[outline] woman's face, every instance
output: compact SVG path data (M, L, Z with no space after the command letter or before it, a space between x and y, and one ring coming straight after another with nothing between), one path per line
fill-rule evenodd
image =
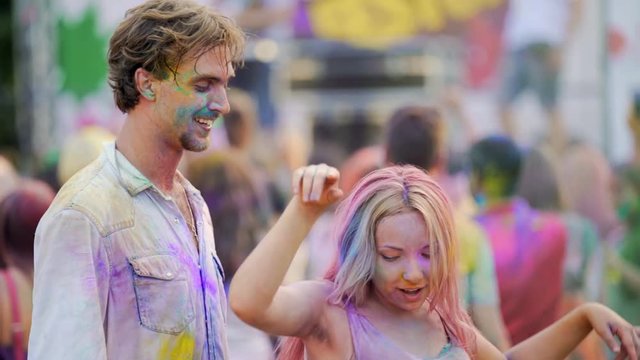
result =
M408 211L387 217L381 220L376 229L375 238L377 251L373 281L374 297L383 305L391 310L414 311L419 310L426 300L429 293L428 284L428 277L430 270L430 242L428 238L427 226L421 214L415 211Z

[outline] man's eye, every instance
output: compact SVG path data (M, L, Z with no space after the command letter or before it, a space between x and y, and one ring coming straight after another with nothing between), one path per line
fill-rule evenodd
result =
M198 84L194 85L195 90L199 92L205 92L209 90L210 86L210 84L206 83L208 84Z

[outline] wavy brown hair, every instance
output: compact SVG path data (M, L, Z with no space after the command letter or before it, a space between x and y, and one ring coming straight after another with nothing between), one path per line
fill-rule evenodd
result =
M177 69L183 61L198 58L205 53L220 46L227 50L225 61L237 65L241 63L245 40L245 36L241 29L229 18L219 14L209 7L198 4L190 0L151 0L127 11L125 18L119 25L110 40L108 53L109 75L109 84L113 90L116 104L121 111L127 112L137 105L140 95L135 85L134 76L136 69L143 68L159 79L166 79L171 72L175 77Z

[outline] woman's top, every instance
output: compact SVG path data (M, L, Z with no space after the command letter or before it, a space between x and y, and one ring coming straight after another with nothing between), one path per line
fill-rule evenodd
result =
M353 343L354 353L354 359L359 360L384 359L405 360L469 360L469 356L462 347L458 346L452 338L447 330L446 325L444 326L448 341L435 358L420 358L404 350L383 334L365 317L357 312L353 306L347 306L346 309Z

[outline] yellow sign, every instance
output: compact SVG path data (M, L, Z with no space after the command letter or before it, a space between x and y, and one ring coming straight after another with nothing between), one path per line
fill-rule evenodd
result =
M384 47L397 41L406 39L421 33L442 31L449 21L466 21L486 10L494 8L503 3L504 0L314 0L309 3L310 21L316 36L320 38L343 41L359 46L372 47Z

